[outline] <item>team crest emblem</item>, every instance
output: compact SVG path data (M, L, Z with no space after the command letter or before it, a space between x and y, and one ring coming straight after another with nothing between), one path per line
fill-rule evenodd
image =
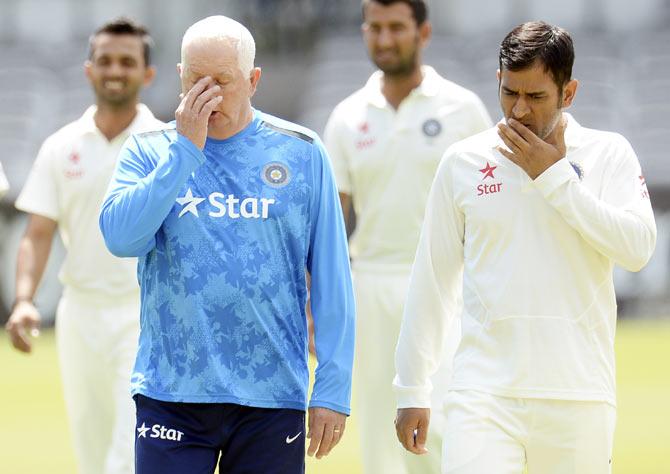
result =
M425 135L429 137L434 137L440 134L442 130L442 126L438 120L434 119L429 119L424 122L422 126L422 130Z
M282 187L288 184L290 177L289 169L283 164L278 162L273 162L264 166L262 173L262 179L267 184L274 187Z
M578 177L580 181L583 180L584 174L584 172L582 166L576 162L572 161L570 161L570 163Z

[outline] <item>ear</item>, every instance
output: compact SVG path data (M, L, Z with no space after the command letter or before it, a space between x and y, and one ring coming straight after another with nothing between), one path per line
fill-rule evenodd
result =
M145 87L151 84L153 81L155 77L156 73L156 68L153 66L149 66L146 70L145 72L144 79L143 83Z
M89 81L92 81L92 69L93 65L91 61L87 60L84 64L84 71L85 75Z
M180 78L181 78L183 71L183 67L181 63L177 63L176 68L177 71Z
M419 27L419 35L421 43L423 47L427 46L432 36L432 24L426 19Z
M249 97L252 97L255 93L262 74L261 67L254 67L251 72L249 78L250 82Z
M565 85L563 89L562 108L566 108L570 107L576 95L576 92L579 84L576 79L572 79Z

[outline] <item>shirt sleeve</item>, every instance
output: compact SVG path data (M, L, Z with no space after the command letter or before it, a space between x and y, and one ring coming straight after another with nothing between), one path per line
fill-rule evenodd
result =
M565 158L560 160L535 179L535 184L551 206L558 211L566 222L578 232L595 249L629 271L639 271L647 262L654 251L656 239L656 227L651 205L639 162L631 146L624 138L620 137L621 143L615 146L617 155L612 161L614 165L605 179L603 196L596 196L580 182L569 161ZM608 159L602 155L599 159Z
M458 311L464 259L464 217L454 200L453 181L450 169L454 157L448 150L439 167L429 195L419 243L410 279L408 294L395 355L396 374L393 383L397 396L399 408L429 408L432 386L429 378L434 374L442 360L446 333Z
M324 139L332 167L339 192L346 194L352 194L352 187L349 160L344 143L344 125L339 117L340 113L340 106L337 106L330 116L325 129Z
M54 154L52 140L47 139L43 144L33 165L26 181L15 203L16 208L25 212L49 218L57 222L60 217L60 203L54 165Z
M5 175L2 167L2 163L0 163L0 199L9 189L9 184Z
M311 276L311 308L314 321L315 343L318 363L315 373L315 381L309 407L324 407L349 415L350 409L351 385L355 330L355 308L345 228L337 192L325 149L317 139L314 146L313 164L315 180L311 213L311 225L307 268Z
M184 184L192 172L205 161L204 154L190 140L180 135L167 148L167 153L154 159L144 151L140 143L141 138L134 135L129 138L120 152L119 160L101 209L99 224L106 244L111 253L119 257L138 256L145 255L155 247L155 235L172 208Z

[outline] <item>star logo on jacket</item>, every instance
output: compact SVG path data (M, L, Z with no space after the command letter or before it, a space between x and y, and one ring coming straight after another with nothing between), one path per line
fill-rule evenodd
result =
M189 188L185 196L176 199L176 202L181 205L184 206L178 216L180 219L185 213L189 212L199 218L197 207L201 202L205 201L206 198L194 197L190 188Z
M361 133L366 134L369 132L369 126L368 122L362 122L358 127L358 129Z
M495 177L493 173L497 166L492 166L487 162L485 168L479 169L479 171L484 174L483 175L482 180L483 180L489 177L493 179L495 179Z
M501 192L502 188L502 182L492 183L493 184L483 183L479 184L476 188L477 192L477 196L487 195L494 194ZM488 178L495 179L494 170L496 170L497 166L492 166L490 163L486 162L486 166L478 171L483 174L481 180L485 180Z
M142 426L137 428L137 432L138 434L137 438L146 438L146 433L152 428L145 426L147 425L143 422Z
M80 160L80 156L77 152L73 152L69 157L69 161L75 165L79 164Z

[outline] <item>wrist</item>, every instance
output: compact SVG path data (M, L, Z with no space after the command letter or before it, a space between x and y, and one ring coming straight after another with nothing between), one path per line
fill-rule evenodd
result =
M19 305L24 303L28 303L34 306L33 299L32 297L16 297L12 305L12 311Z

